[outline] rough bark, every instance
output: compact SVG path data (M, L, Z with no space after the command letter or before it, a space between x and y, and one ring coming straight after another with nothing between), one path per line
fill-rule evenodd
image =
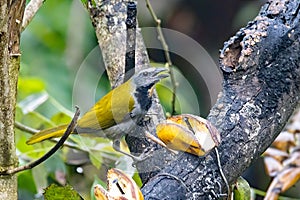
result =
M220 153L224 173L230 183L236 180L252 162L258 158L272 142L280 132L297 105L299 99L300 73L300 49L299 44L300 28L299 23L300 15L299 10L300 6L298 0L290 1L270 1L263 6L258 16L244 28L243 28L225 44L220 57L220 66L224 75L223 89L216 104L211 110L208 119L217 127L221 134L222 142L218 149ZM218 194L220 189L225 187L216 164L215 154L212 152L202 159L187 154L164 169L159 173L169 173L175 175L188 187L187 191L179 181L165 177L159 176L146 184L143 189L144 199L162 199L167 198L176 199L180 194L182 198L197 199L211 199L216 198L214 194Z
M20 54L19 48L20 42L20 28L25 7L25 0L18 1L0 1L0 74L0 149L0 170L3 171L14 167L19 163L15 153L16 152L14 140L14 128L15 108L16 102L17 80L20 62L19 58ZM7 176L0 176L0 199L17 199L17 182L16 175L11 175Z
M298 103L300 82L300 50L299 43L300 27L299 22L300 16L299 12L300 4L297 0L276 0L265 3L258 16L244 28L239 31L225 44L220 57L220 67L224 75L223 89L216 104L212 109L208 118L217 128L221 132L222 142L218 149L221 156L221 162L224 173L230 183L234 182L250 164L258 158L272 142L282 129ZM188 154L183 154L177 159L170 163L170 157L161 158L169 153L164 152L161 157L155 157L138 164L138 171L146 167L150 170L155 169L155 173L148 173L142 177L145 184L142 191L146 199L216 199L221 192L225 193L225 186L218 169L215 153L211 152L205 157L198 157ZM97 35L107 67L111 74L117 69L118 76L112 75L111 79L113 84L118 80L124 66L125 50L125 20L126 8L124 1L100 2L104 5L90 9L93 22L96 28ZM143 65L148 65L148 60L142 42L140 34L138 33L137 63L139 67ZM129 146L136 145L137 149L143 147L139 143L128 141ZM147 142L142 144L148 146ZM119 25L118 29L115 24Z

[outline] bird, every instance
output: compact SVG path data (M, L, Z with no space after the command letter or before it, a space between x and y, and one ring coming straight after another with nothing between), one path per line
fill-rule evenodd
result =
M84 134L108 138L113 141L113 148L117 151L129 156L134 159L138 159L137 157L125 152L120 149L120 141L122 137L130 132L144 118L152 104L153 92L155 84L164 78L168 77L167 70L166 68L154 68L147 68L135 73L128 81L113 89L92 106L78 121L75 130L71 133ZM48 139L62 136L68 127L68 124L64 124L59 126L43 130L38 132L28 139L26 143L29 145L37 143Z

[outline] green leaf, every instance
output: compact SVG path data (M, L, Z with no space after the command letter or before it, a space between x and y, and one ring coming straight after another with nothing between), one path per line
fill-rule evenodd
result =
M47 171L51 173L54 173L59 170L59 171L63 171L61 172L66 173L66 168L65 164L61 158L58 154L54 154L54 155L47 159L46 162L45 161Z
M28 126L39 130L43 130L43 129L55 126L55 124L48 119L42 115L38 113L33 111L34 112L29 112L28 114L24 115L24 117L22 121L22 123Z
M19 105L16 106L15 115L15 121L19 121L19 123L22 119L24 115L22 110Z
M73 142L74 143L78 145L79 147L85 151L100 151L104 153L110 153L110 151L113 155L113 151L114 151L111 145L111 141L109 139L100 137L90 136L87 134L82 134L77 135L70 135L72 136L71 138Z
M69 124L72 119L70 116L62 112L60 112L56 114L51 117L51 121L58 125L61 124Z
M42 192L43 188L47 187L48 184L47 179L48 174L44 164L43 163L41 164L36 167L32 169L32 174L36 188L38 192Z
M240 176L237 180L235 184L234 185L233 194L234 200L250 200L251 198L251 190L250 186L246 180L242 177Z
M27 97L18 104L19 106L22 110L24 114L26 114L33 111L42 104L48 99L48 94L44 92L39 93L33 94Z
M39 144L33 145L27 145L26 142L28 139L30 135L29 133L16 129L16 140L17 150L22 153L25 154L25 157L28 156L31 158L36 158L40 157L45 154L45 152L49 150L49 148L47 147L53 146L53 143L48 142L44 142ZM51 121L40 114L36 112L29 112L29 113L23 116L20 120L21 123L25 125L34 129L41 130L46 128L53 127L55 124L51 122Z
M138 172L135 172L132 178L133 178L133 179L140 188L141 188L143 184Z
M49 96L49 100L52 105L53 106L59 111L71 117L72 116L74 115L72 111L69 110L60 103L55 98L51 96Z
M32 195L36 193L36 190L34 181L30 170L28 170L18 174L18 190L23 189L31 193Z
M51 184L51 185L47 187L44 191L44 196L45 200L79 200L83 199L78 193L78 192L73 189L70 185L63 186L59 186L55 184Z
M22 99L29 95L33 93L37 93L41 92L45 90L45 83L41 79L33 77L19 77L18 84L18 96L21 100Z
M101 152L97 151L93 151L89 153L89 157L92 164L98 169L100 169L101 165L102 165L103 161L102 157Z
M81 2L84 3L82 4L86 6L88 1L86 0L81 0Z

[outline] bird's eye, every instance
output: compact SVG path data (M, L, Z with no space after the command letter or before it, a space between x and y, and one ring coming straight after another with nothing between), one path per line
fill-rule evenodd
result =
M148 72L143 72L143 76L148 76Z

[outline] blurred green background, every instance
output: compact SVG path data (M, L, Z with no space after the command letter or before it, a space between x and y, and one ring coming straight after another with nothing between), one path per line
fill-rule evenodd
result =
M105 73L103 73L104 68L93 27L87 13L80 0L50 0L45 2L31 23L21 35L21 45L22 55L18 94L17 121L36 129L41 129L70 121L74 108L74 104L87 101L91 104L100 98L111 89ZM32 170L23 172L18 175L19 193L19 199L39 199L44 188L51 183L65 184L69 182L86 199L90 199L91 188L93 183L104 183L107 169L116 166L132 175L135 173L130 159L113 151L109 141L102 139L92 140L73 136L70 140L75 148L64 148L43 164ZM205 48L217 64L218 62L218 50L223 47L223 42L227 40L240 28L246 25L248 21L254 18L264 1L243 1L235 0L225 1L173 0L157 1L152 0L153 6L156 13L162 20L162 26L168 28L182 32L195 40ZM172 60L177 70L177 80L182 87L178 92L177 112L187 112L201 115L205 117L208 113L211 105L207 98L208 89L200 78L192 76L190 63L173 53ZM54 143L48 142L31 146L26 145L25 141L31 135L16 129L17 151L22 164L37 158L47 151ZM260 160L244 174L251 186L265 191L270 181L265 174L261 160ZM145 1L139 0L138 5L138 16L140 27L154 26L154 23L145 5ZM171 112L170 98L171 94L169 87L159 84L157 90L166 112ZM162 50L148 49L150 58L154 65L162 65L165 61ZM190 84L180 83L184 76ZM216 82L216 87L220 88L221 79ZM82 105L84 112L90 105ZM293 190L286 194L293 196ZM194 93L189 93L191 85ZM195 94L191 100L183 97L190 97ZM84 95L88 91L92 96ZM136 174L134 180L139 181ZM214 73L209 78L214 79Z

